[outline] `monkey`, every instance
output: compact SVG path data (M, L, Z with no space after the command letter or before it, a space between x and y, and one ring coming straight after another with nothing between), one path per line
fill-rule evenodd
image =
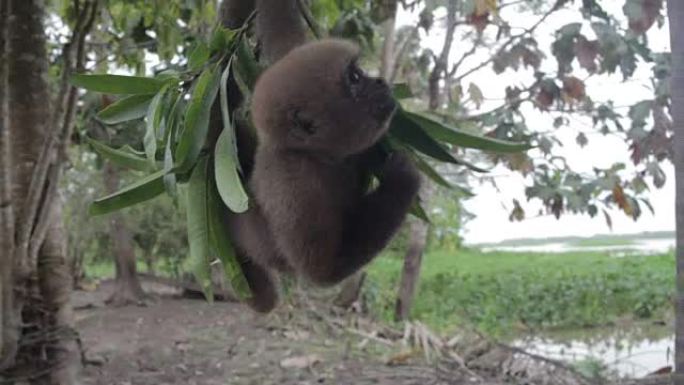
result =
M270 312L278 303L277 272L288 273L320 286L328 286L339 282L370 262L387 244L399 228L419 190L420 182L419 174L410 158L401 152L393 152L380 167L377 187L369 192L363 180L367 171L366 155L387 131L391 119L397 107L387 84L381 79L368 76L358 65L359 47L347 40L326 39L304 44L293 49L269 67L258 79L252 96L251 115L258 139L252 172L247 182L252 199L247 213L229 216L229 230L243 271L253 294L248 303L256 312Z

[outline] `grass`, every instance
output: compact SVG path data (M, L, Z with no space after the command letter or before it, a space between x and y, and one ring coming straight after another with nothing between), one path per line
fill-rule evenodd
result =
M506 334L519 329L545 329L583 327L609 324L620 317L652 318L669 309L674 286L674 258L672 254L641 256L635 255L618 258L596 252L578 252L557 254L497 252L484 253L476 250L464 250L453 253L438 251L430 252L425 257L418 290L411 315L437 329L448 329L463 323L472 324L489 333ZM368 295L374 311L383 319L391 320L396 290L403 261L398 257L382 256L369 267L369 286Z

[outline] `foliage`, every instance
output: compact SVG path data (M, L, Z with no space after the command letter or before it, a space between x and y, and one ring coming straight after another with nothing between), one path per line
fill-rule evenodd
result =
M548 328L581 327L607 324L620 317L653 318L670 309L674 280L672 272L674 261L672 254L648 256L634 255L617 258L598 253L530 254L499 252L485 253L468 249L455 252L436 251L427 253L412 316L439 328L448 328L463 323L469 323L491 333L509 333L517 329L535 330ZM383 257L372 264L369 270L374 297L370 309L391 320L393 304L393 291L401 271L401 260Z
M105 217L93 217L88 214L88 205L83 203L91 201L103 193L102 174L97 165L98 159L94 154L82 147L76 147L71 150L71 166L66 172L62 182L62 189L64 201L64 221L69 239L69 254L74 264L75 279L81 279L84 275L97 276L100 264L109 264L111 269L113 260L110 236L109 219ZM178 210L169 198L163 197L142 205L133 206L121 212L122 218L131 230L136 245L140 251L148 270L158 270L164 274L180 278L182 270L182 264L187 254L187 246L183 210ZM130 179L132 175L124 175L124 179Z
M142 139L145 157L88 139L99 154L121 165L140 169L147 159L150 169L148 174L119 191L94 201L89 209L92 215L104 214L154 198L166 191L171 197L175 196L176 183L188 182L188 233L193 269L205 290L209 290L209 267L217 253L236 291L242 295L248 295L248 288L237 264L226 229L220 228L222 220L212 220L209 214L220 213L227 207L238 213L247 210L248 200L241 181L233 128L234 114L242 112L228 106L227 79L230 73L242 84L241 91L249 93L260 67L251 55L246 27L232 31L217 26L208 41L198 41L183 70L163 73L151 78L102 74L73 76L72 83L94 92L126 95L97 114L99 121L106 124L117 124L145 117L145 134ZM480 172L485 171L452 155L448 147L457 142L463 147L502 152L520 152L529 148L527 144L510 142L472 134L423 115L399 109L391 123L388 135L376 149L382 157L399 148L410 152L430 177L437 180L442 179L422 157L427 157L444 162L459 164ZM209 122L211 111L219 93L223 127L217 141L210 143L208 137L215 137ZM424 210L416 203L413 213L426 220ZM411 96L404 90L396 95Z

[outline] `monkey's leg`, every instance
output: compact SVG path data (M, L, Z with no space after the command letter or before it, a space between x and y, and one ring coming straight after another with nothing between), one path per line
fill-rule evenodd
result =
M241 258L241 267L251 291L252 297L248 299L247 304L255 311L263 313L267 313L273 309L278 304L278 291L273 274L266 268L245 258Z

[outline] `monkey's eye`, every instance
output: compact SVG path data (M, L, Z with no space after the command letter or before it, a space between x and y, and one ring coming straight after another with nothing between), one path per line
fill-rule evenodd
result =
M361 69L359 68L354 64L353 64L349 66L348 75L348 80L351 85L357 85L361 80L364 74L363 73Z

